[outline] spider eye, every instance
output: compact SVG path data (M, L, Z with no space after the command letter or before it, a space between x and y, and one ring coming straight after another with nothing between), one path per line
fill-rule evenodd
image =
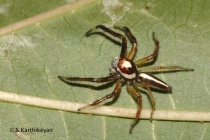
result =
M115 57L111 62L111 67L116 70L118 66L119 61L119 57Z

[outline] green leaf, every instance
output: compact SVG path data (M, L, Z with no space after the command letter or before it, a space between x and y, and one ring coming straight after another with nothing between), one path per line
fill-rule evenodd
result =
M154 43L152 39L152 32L155 31L156 36L160 43L160 48L157 60L152 66L160 66L177 65L189 68L195 68L194 72L160 73L155 75L173 87L172 94L164 93L153 91L157 110L168 110L210 112L210 76L209 72L210 68L210 49L209 45L210 35L209 31L210 23L209 15L210 5L209 1L190 0L182 1L146 1L130 0L129 2L125 0L103 0L78 8L72 11L39 23L22 29L18 28L11 33L2 35L0 39L0 70L1 75L0 80L0 90L3 91L33 96L58 100L85 103L90 103L112 92L114 88L115 84L103 84L89 83L81 82L88 86L71 85L65 84L56 77L59 75L65 76L88 77L101 77L110 75L109 69L111 60L120 54L120 40L111 36L104 36L100 34L93 34L87 38L84 33L98 24L102 24L124 35L124 33L111 27L114 25L125 26L131 29L138 42L138 52L135 58L137 60L151 54L154 50ZM142 120L135 126L131 135L128 132L133 119L82 114L48 109L7 102L0 102L1 108L0 118L1 126L1 136L7 139L17 139L18 136L22 139L140 139L208 139L210 135L209 123L166 121L156 121ZM15 1L7 0L1 3L0 10L0 21L1 31L6 26L42 13L63 5L68 3L68 1L30 1ZM127 92L125 85L121 90L120 96L111 102L110 106L129 108L137 108L137 104ZM10 132L10 128L26 128L53 129L53 132L28 132L14 133ZM146 94L146 90L141 89L144 109L150 109L151 105ZM128 40L128 51L131 47L131 43ZM108 103L112 100L108 100L103 103Z

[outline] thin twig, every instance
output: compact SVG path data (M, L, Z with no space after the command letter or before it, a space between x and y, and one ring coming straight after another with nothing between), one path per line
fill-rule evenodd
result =
M97 0L78 0L78 1L71 3L65 5L49 11L45 12L29 18L22 20L7 26L0 28L0 36L2 36L13 32L27 27L33 25L37 23L39 23L52 18L62 15L66 13L74 10L81 7L89 4Z
M52 109L59 110L74 112L78 112L77 110L82 107L86 105L81 103L62 101L42 98L31 96L19 94L0 91L0 101L23 104L26 105L39 107ZM200 122L206 121L210 121L210 112L201 112L181 111L160 110L155 110L153 117L154 120L166 120L187 121L202 121ZM93 107L86 108L83 110L79 112L81 113L94 114L108 116L113 116L129 118L135 118L136 110L137 109L132 109L116 107L106 106L97 106ZM140 118L147 119L151 118L150 117L151 110L149 110L143 109Z

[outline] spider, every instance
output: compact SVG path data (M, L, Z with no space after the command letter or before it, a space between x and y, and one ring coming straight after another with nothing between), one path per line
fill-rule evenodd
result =
M126 83L127 88L128 92L129 92L137 98L138 107L134 121L131 125L129 131L130 135L132 132L132 130L138 121L141 113L142 105L142 99L141 95L137 89L139 87L146 88L148 92L148 96L150 100L152 108L150 119L151 121L155 108L155 101L150 88L161 90L169 93L172 89L172 87L156 77L150 74L152 72L157 72L157 70L162 71L168 70L173 71L194 71L194 69L190 69L177 66L158 66L147 68L141 70L137 70L137 66L151 61L156 59L158 53L159 47L159 42L155 36L155 32L151 33L155 44L155 48L154 52L150 55L134 62L133 61L135 55L137 51L137 43L136 39L128 28L124 27L114 26L114 28L124 31L127 36L132 44L132 48L127 56L127 42L126 38L122 35L102 25L98 25L86 32L86 36L90 36L91 32L99 28L105 32L109 33L109 34L122 40L122 45L121 52L119 57L115 57L111 62L111 66L110 70L112 73L110 76L98 78L86 78L72 77L68 77L58 76L59 79L65 82L78 81L84 81L101 83L102 82L107 82L111 81L116 80L116 84L115 88L112 93L107 95L102 98L97 100L91 104L87 105L90 106L94 106L102 102L107 99L111 98L119 94L121 87L122 83ZM79 111L87 106L80 108L77 110Z

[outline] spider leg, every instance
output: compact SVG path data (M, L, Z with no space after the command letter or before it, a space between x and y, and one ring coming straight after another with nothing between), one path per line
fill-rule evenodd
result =
M135 95L138 100L138 110L137 110L135 119L133 123L131 124L129 132L131 135L133 127L135 126L139 119L141 113L142 105L142 98L140 94L131 86L127 85L127 90L134 95Z
M136 61L135 64L138 65L139 65L153 59L154 60L157 56L159 48L159 42L156 38L155 36L155 32L153 32L152 35L153 39L155 43L155 49L153 53L153 54L150 55L146 57Z
M141 70L141 72L152 72L161 71L159 72L164 71L194 71L194 69L185 68L180 66L154 66L156 67L152 67L146 68Z
M147 88L148 93L149 97L152 107L152 109L150 117L150 121L152 121L152 117L155 109L155 101L149 86L147 84L141 83L135 83L135 86L139 87L143 87Z
M122 47L120 57L122 58L126 57L126 52L127 54L126 50L127 52L127 42L126 38L122 35L113 31L106 27L102 25L98 25L94 27L93 28L86 32L86 36L87 36L94 30L98 28L99 28L108 33L114 36L114 37L118 37L118 38L122 39Z
M72 77L68 77L58 76L59 79L65 82L78 81L84 81L95 82L99 83L102 82L106 82L111 81L116 79L118 77L115 75L111 75L111 76L99 78L86 78Z
M131 32L127 27L114 26L114 28L119 29L125 32L126 34L129 38L132 44L132 48L129 53L127 57L127 59L132 60L133 60L134 57L136 53L137 49L137 43L136 39Z
M88 105L78 109L79 112L80 110L90 106L94 106L102 102L107 99L111 98L117 95L119 92L121 88L121 81L117 81L114 91L110 94L107 95L102 98L97 100L91 104Z

